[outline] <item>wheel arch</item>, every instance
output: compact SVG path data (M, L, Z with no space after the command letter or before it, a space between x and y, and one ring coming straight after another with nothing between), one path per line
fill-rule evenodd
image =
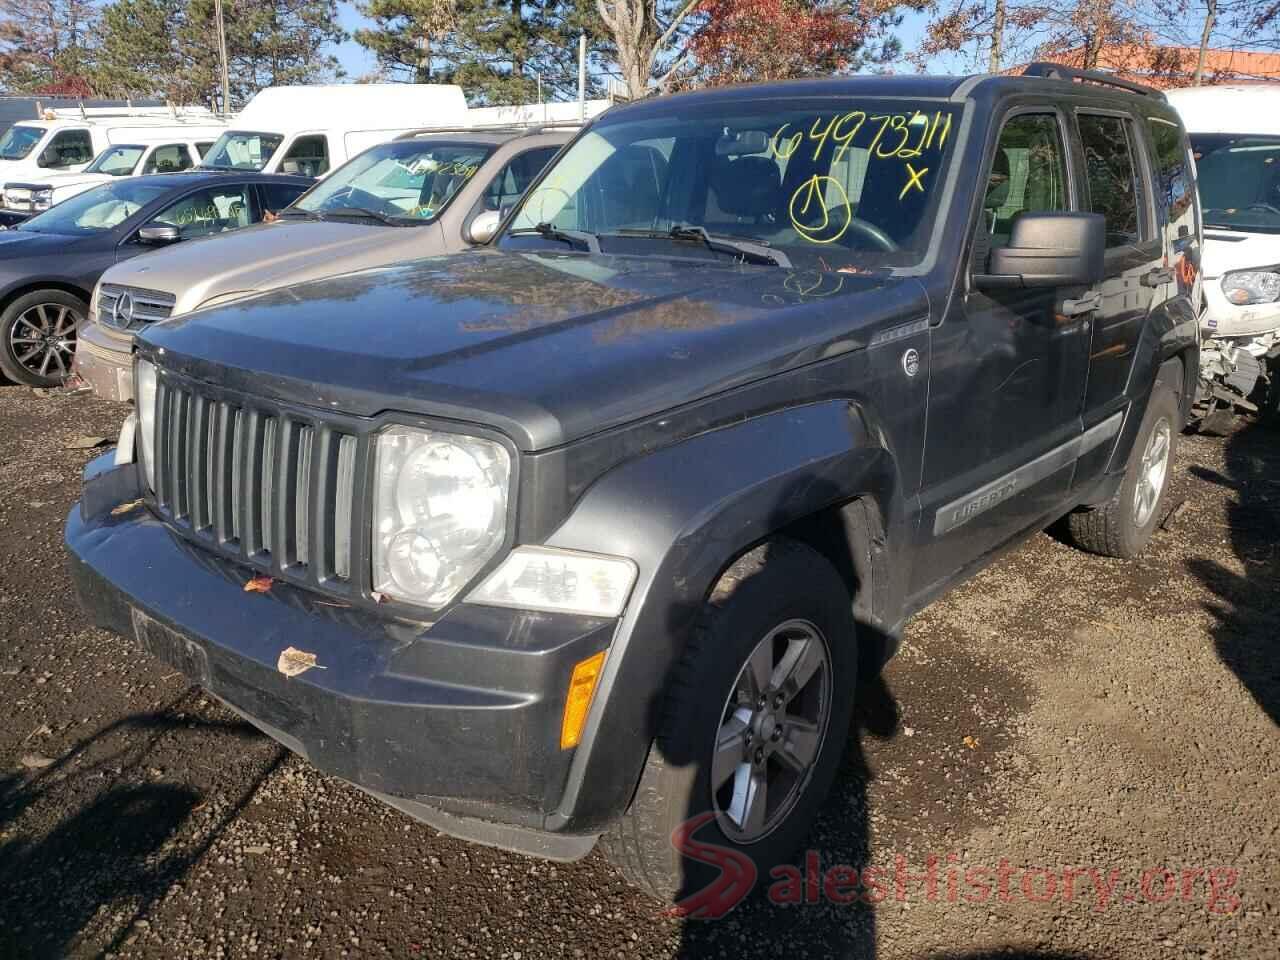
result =
M0 296L0 312L6 310L17 299L30 293L46 290L56 290L76 297L84 302L87 307L91 299L92 294L73 282L61 279L44 278L36 280L25 280L6 290Z
M558 812L548 818L549 829L568 821L604 825L626 810L657 728L662 700L697 614L724 572L743 555L774 536L790 536L813 547L830 560L853 590L856 620L876 634L888 634L879 626L894 604L894 545L905 540L906 510L896 461L875 417L856 402L835 399L763 415L686 440L616 468L591 487L547 544L632 557L641 569L634 593L616 632Z

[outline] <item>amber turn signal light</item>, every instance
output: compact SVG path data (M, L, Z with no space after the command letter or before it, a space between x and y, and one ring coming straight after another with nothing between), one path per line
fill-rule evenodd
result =
M569 749L578 746L595 689L601 672L606 652L602 651L577 663L573 669L569 685L563 717L560 744L561 749Z

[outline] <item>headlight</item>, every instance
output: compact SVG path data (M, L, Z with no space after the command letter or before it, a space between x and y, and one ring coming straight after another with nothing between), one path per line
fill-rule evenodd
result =
M1226 274L1222 281L1222 288L1227 300L1236 305L1245 305L1271 303L1280 300L1280 273L1268 271L1242 271Z
M495 554L505 539L511 464L506 448L486 439L398 426L386 429L378 436L376 448L376 482L373 507L373 589L381 594L415 604L436 607L448 602Z
M629 559L538 547L519 547L466 598L470 603L613 618L619 616L624 608L636 576L636 565Z
M31 202L32 208L41 210L48 209L53 203L53 188L45 188L32 191L31 196Z
M155 366L146 360L136 360L134 380L134 393L138 419L137 439L145 476L151 489L155 490L155 442L157 378Z

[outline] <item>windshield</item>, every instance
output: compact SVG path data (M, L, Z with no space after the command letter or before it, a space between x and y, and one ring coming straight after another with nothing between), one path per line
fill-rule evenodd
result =
M476 172L492 152L492 146L416 140L397 140L372 148L343 166L296 201L292 208L311 213L322 214L344 209L363 209L400 220L423 223L435 219L458 191Z
M47 211L29 219L14 229L34 232L73 235L86 235L100 233L113 229L147 205L167 192L171 187L150 183L145 179L127 179L101 185L55 205Z
M9 128L0 138L0 159L7 160L18 160L26 157L45 135L46 131L43 127L15 125Z
M101 173L113 176L125 176L130 174L145 151L145 147L136 145L118 145L109 148L100 153L86 169L87 173Z
M283 140L283 135L272 133L237 131L229 131L222 134L204 156L201 165L206 168L260 171L265 167Z
M522 203L502 244L515 247L562 245L580 238L579 250L597 245L603 253L670 254L677 245L682 255L733 257L725 242L754 245L753 262L771 262L758 254L760 245L784 254L786 260L820 269L910 265L920 260L929 244L958 118L954 107L933 102L865 98L841 102L825 99L714 104L657 117L601 123L574 143Z
M1190 138L1197 162L1198 184L1205 226L1244 232L1280 233L1280 137L1243 134L1192 134Z

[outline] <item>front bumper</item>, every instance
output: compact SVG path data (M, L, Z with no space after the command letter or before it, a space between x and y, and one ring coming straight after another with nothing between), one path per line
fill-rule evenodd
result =
M132 333L110 331L102 324L95 321L85 325L78 335L76 351L73 362L73 371L89 384L95 394L108 400L129 402L133 400L133 346L134 338Z
M277 581L268 594L244 592L253 571L203 551L160 522L140 504L124 509L139 494L134 466L112 467L109 454L89 466L83 498L68 518L66 536L72 573L81 602L98 625L138 640L146 650L187 675L268 734L327 773L345 779L442 831L471 840L554 859L577 859L591 850L599 830L575 830L575 822L556 815L574 751L559 750L560 717L573 664L610 645L616 621L459 604L434 624L413 623L327 602L311 593ZM292 677L279 670L282 651L291 646L315 655L317 667Z

